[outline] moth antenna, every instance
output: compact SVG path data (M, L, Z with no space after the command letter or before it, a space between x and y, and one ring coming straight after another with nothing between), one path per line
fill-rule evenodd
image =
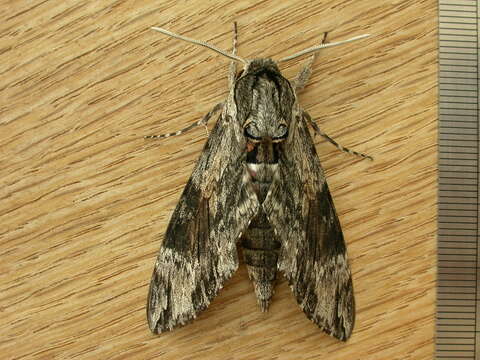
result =
M247 64L246 60L233 54L227 52L207 43L206 42L190 38L173 33L165 29L157 27L151 27L151 29L162 33L166 35L192 43L198 45L205 47L218 53L230 59L238 62L242 62L243 64Z
M308 48L292 55L281 59L278 61L281 62L288 61L298 57L301 56L318 51L325 48L330 47L336 46L351 42L365 38L371 35L369 34L363 34L365 35L360 35L349 39L337 42L330 43L326 43Z

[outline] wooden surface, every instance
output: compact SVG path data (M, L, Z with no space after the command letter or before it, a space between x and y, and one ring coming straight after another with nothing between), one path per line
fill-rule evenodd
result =
M279 1L108 1L4 2L1 9L0 68L1 107L0 112L1 215L0 246L0 353L3 359L264 359L433 359L434 347L435 273L436 251L437 25L436 1ZM319 152L347 240L357 301L357 323L350 341L342 343L324 334L301 313L283 277L279 282L269 313L259 312L244 264L211 305L193 324L159 336L151 335L146 324L145 303L151 274L163 231L207 137L201 127L182 136L156 142L145 142L142 135L175 131L197 120L227 95L227 60L209 51L148 30L155 25L230 49L232 20L239 22L239 53L245 57L283 57L318 43L328 29L330 42L365 33L373 34L371 38L321 52L311 80L300 96L300 102L324 130L344 145L375 156L374 163L341 153L317 137ZM292 78L305 59L295 60L281 66L286 76Z

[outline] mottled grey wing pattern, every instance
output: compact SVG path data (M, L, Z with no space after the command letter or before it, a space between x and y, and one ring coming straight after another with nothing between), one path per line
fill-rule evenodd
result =
M248 225L251 219L258 211L260 205L250 183L245 165L245 145L241 127L227 115L218 120L210 136L190 179L172 216L156 262L151 281L147 304L147 316L150 329L155 333L171 330L175 326L184 324L195 317L199 312L207 307L226 281L238 267L236 244L238 238Z
M271 223L282 245L278 266L284 273L300 306L308 317L327 333L344 341L350 336L354 325L355 309L351 275L347 259L346 248L339 221L306 121L303 117L298 116L289 127L291 132L279 156L279 168L271 186L271 191L263 205Z

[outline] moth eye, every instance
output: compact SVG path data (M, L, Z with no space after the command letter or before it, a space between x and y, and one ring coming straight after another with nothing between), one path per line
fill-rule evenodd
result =
M287 126L284 124L280 124L277 129L278 129L280 135L281 134L285 134L288 130Z
M262 139L261 136L257 136L259 135L259 130L255 123L251 122L251 123L247 125L244 129L244 136L252 140L256 140L258 141Z
M274 139L283 139L287 137L288 133L288 129L287 125L283 124L280 124L277 128L277 133Z

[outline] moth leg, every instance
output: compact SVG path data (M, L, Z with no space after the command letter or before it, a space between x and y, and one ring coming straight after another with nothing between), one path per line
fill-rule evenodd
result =
M315 60L317 56L317 52L315 52L297 75L293 81L293 86L294 84L295 89L299 90L303 89L310 77L312 72L312 67ZM322 44L328 43L327 42L327 36L328 32L325 32L322 40Z
M313 128L316 135L318 134L324 138L329 142L339 149L340 151L349 153L349 154L358 156L360 157L369 159L373 161L373 157L370 156L366 154L357 152L343 146L339 144L329 136L321 130L318 126L312 119L308 113L304 111L303 114L305 118L312 127Z
M146 139L156 139L167 138L171 136L175 136L179 135L196 127L202 125L206 126L207 123L214 113L215 113L223 108L224 104L225 103L219 103L200 120L176 132L169 133L158 135L147 135L143 137ZM207 129L207 137L208 135L208 127Z
M312 71L312 66L317 56L317 53L314 53L299 73L298 73L293 81L293 85L296 90L302 90L305 86L311 75Z
M229 87L232 87L235 81L236 73L236 61L231 61L229 67L229 72L228 77ZM232 54L236 56L237 50L238 37L237 26L237 22L233 22L233 30L234 34L233 39L233 43Z

